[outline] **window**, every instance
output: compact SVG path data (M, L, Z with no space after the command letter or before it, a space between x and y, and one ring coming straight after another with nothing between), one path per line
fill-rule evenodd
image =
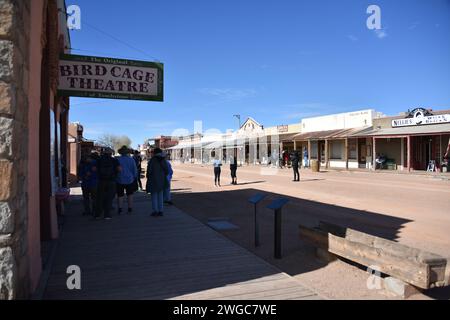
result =
M313 159L317 159L318 157L318 143L316 142L311 142L311 153L310 158Z
M344 148L344 141L340 140L336 140L338 141L332 141L331 144L331 159L341 159L343 158Z

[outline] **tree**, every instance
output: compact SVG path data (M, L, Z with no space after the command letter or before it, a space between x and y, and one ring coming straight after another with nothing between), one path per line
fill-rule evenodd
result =
M131 139L127 136L126 135L118 136L117 136L113 134L108 134L108 133L99 137L97 141L101 145L109 147L116 151L121 147L125 145L125 146L130 147L132 143Z

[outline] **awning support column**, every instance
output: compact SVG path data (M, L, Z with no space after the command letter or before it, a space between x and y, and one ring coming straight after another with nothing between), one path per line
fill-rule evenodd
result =
M372 163L373 169L375 172L376 168L376 139L377 138L373 137L373 146L372 159Z
M329 158L328 151L328 145L329 147L328 139L325 139L325 168L328 169L328 161L329 163L328 158Z
M411 136L407 136L407 169L409 173L411 170Z
M348 156L348 138L345 138L345 150L344 157L346 165L346 169L347 171L349 167Z

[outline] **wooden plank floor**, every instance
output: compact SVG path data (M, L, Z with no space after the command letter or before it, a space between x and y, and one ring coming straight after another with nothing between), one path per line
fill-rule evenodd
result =
M66 215L63 229L44 296L45 299L247 299L321 299L318 295L301 285L299 281L282 272L188 215L173 207L166 208L165 216L156 218L149 216L151 206L150 197L140 192L137 196L133 215L114 216L110 221L101 220L93 221L88 217L81 216L81 199L72 200ZM69 265L78 265L81 269L81 290L67 290L66 283L68 276L65 271Z

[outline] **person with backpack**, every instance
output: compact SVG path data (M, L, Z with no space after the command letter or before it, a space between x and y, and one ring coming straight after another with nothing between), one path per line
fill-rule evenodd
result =
M141 179L142 165L142 158L138 150L135 150L134 153L133 158L135 162L137 170L138 175L137 176L137 182L140 190L143 190Z
M83 156L78 167L78 176L81 181L82 195L83 195L84 211L83 215L92 215L96 212L97 206L97 191L98 187L97 166L96 162L92 154L91 155Z
M151 216L163 216L163 211L164 191L168 186L168 182L167 178L169 171L165 158L160 147L153 150L153 155L149 161L147 167L147 182L146 189L147 193L151 193L152 205L152 212Z
M116 179L121 169L119 161L112 156L113 151L109 148L105 148L97 162L98 180L99 178L98 187L98 200L97 211L94 219L99 219L102 214L106 220L111 219L111 213L112 203L115 195L116 189Z
M118 214L120 215L122 212L122 204L124 195L126 190L128 206L128 214L132 213L133 198L133 194L138 188L137 182L138 172L136 166L135 160L129 156L130 151L127 146L122 146L118 151L120 155L117 159L119 162L121 169L117 176L116 183L117 181L117 192Z

